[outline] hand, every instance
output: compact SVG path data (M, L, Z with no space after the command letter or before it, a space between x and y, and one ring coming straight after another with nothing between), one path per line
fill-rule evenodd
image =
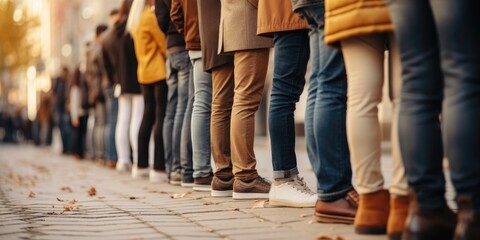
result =
M79 127L80 123L78 118L72 118L72 122L71 120L73 126L75 127Z

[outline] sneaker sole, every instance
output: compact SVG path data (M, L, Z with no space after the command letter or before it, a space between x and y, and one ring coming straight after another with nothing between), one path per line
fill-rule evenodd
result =
M315 207L316 202L308 203L295 203L283 201L269 200L269 205L274 206L288 207L303 208Z
M335 215L323 214L315 213L315 217L314 215L316 221L322 223L334 223L349 224L353 224L354 221L354 217L339 216Z
M206 192L210 192L211 190L211 186L209 185L194 185L193 188L194 191Z
M214 197L231 197L233 194L233 190L220 191L216 190L211 190L211 196Z
M243 193L233 192L233 196L232 194L233 199L238 200L255 199L268 199L269 197L269 193Z
M194 183L183 183L182 181L181 185L182 187L191 188L189 187L194 187Z

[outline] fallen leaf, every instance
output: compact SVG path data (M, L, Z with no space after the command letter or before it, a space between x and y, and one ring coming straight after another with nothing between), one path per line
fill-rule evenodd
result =
M95 188L93 187L92 187L86 192L90 195L88 196L96 196L97 192Z
M53 211L51 212L46 213L49 215L58 215L58 213L56 213Z
M31 190L28 196L28 198L33 198L37 195L33 192Z
M158 193L163 194L171 194L169 192L161 191Z
M226 210L233 211L238 211L241 209L237 208L230 208Z
M54 208L54 205L52 205L52 208Z
M79 210L79 206L75 205L64 205L64 212L70 211Z
M69 193L73 192L71 188L69 187L63 187L59 190L66 192L70 192Z
M252 209L261 208L265 208L265 203L266 205L267 200L260 200L262 201L257 200L252 207Z
M78 202L76 199L70 199L72 200L68 200L69 205L70 204L74 204Z
M334 237L328 236L321 236L317 237L317 240L343 240L345 239L339 236L332 236Z
M184 192L186 193L176 194L171 195L171 198L174 199L184 198L186 196L192 194L192 192Z
M56 199L58 200L56 201L63 202L65 201L57 197Z
M136 197L132 196L128 198L131 200L133 200L138 199Z

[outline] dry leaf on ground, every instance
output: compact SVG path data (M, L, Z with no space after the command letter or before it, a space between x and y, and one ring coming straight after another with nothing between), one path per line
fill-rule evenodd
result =
M33 192L31 190L28 196L28 198L33 198L37 195Z
M318 239L316 240L344 240L344 238L339 236L332 236L334 237L328 236L320 236L316 238Z
M62 213L63 214L64 212L78 210L80 209L79 206L75 205L64 205L64 209Z
M186 193L176 194L171 195L172 200L173 199L177 199L186 197L188 195L192 194L192 192L184 192Z
M69 192L70 193L74 191L69 187L62 187L60 190L64 192Z
M51 212L46 213L49 215L57 215L59 214L53 211Z
M226 210L233 211L238 211L241 209L237 208L230 208Z
M63 202L65 201L57 197L56 199L58 200L56 201Z
M138 198L137 197L131 196L129 198L130 200L134 200Z
M93 187L92 187L86 192L90 195L88 196L96 196L97 192L95 188Z
M68 200L68 204L74 204L78 202L76 199L70 199L72 200Z
M267 200L260 200L262 201L256 200L253 206L252 205L252 209L261 208L265 208L265 204L267 203Z

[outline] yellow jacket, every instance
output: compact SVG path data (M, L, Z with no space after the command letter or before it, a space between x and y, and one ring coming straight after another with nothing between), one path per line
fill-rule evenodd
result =
M147 8L142 15L139 25L133 36L136 55L138 62L137 74L139 83L144 84L151 84L166 79L166 47L165 34L162 32L157 23L156 17L152 9Z

